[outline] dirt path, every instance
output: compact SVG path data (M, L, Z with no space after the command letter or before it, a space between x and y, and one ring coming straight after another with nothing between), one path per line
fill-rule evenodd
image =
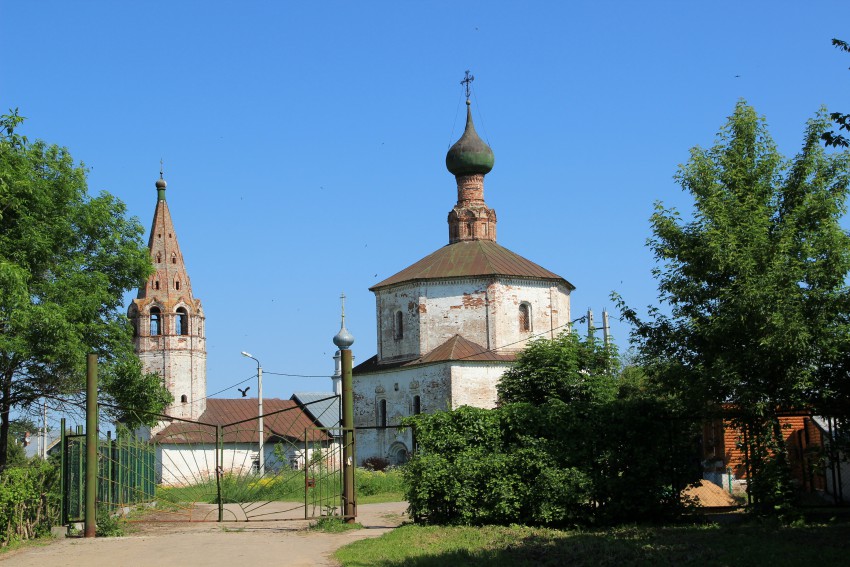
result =
M43 547L30 547L1 557L0 563L4 567L28 567L61 566L114 567L215 566L244 567L272 562L295 566L333 566L338 564L329 556L339 547L360 539L380 536L401 524L407 518L404 514L407 503L393 503L360 505L358 511L358 522L364 525L365 529L332 534L304 530L308 522L301 521L291 522L140 524L136 532L124 537L84 539L68 538L55 541Z

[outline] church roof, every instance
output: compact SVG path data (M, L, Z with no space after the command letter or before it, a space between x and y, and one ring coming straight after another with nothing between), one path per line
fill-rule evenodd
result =
M258 402L257 398L245 398L231 399L207 398L206 409L198 419L198 423L179 421L174 421L154 436L152 442L175 444L215 443L216 426L223 426L223 443L248 443L257 442L257 420ZM309 430L310 441L328 440L328 434L315 429L316 424L301 408L296 401L269 398L263 400L264 428L266 440L276 437L304 441L306 431Z
M478 276L508 276L564 282L570 289L576 289L572 284L560 276L513 252L491 240L457 241L443 247L401 271L371 287L371 291L399 284L413 281Z
M514 354L498 354L488 350L476 343L466 339L459 334L455 334L454 336L419 359L418 362L423 364L432 362L445 361L467 360L474 361L511 361L515 360Z
M513 362L516 358L515 353L498 353L488 350L484 347L459 335L455 335L425 355L413 360L378 364L377 354L353 369L354 374L366 374L396 368L405 368L434 363L455 361L490 362Z

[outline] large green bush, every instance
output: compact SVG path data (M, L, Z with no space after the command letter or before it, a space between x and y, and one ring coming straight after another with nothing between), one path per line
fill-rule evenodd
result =
M410 509L417 522L458 524L515 523L542 525L565 525L653 520L670 516L681 510L680 490L700 477L695 442L697 423L677 409L675 402L649 390L638 372L618 370L614 351L591 340L584 341L571 334L552 340L537 341L521 354L516 366L506 374L499 388L503 404L492 410L463 407L453 411L413 416L405 421L413 428L418 450L404 470Z
M59 474L57 468L49 463L37 459L31 461L25 466L8 468L0 472L0 546L4 547L15 541L31 539L49 533L51 527L58 523L58 486Z

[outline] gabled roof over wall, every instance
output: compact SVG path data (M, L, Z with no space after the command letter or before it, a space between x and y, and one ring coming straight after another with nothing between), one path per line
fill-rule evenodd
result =
M365 374L382 371L394 368L406 368L420 365L433 364L443 362L493 362L510 363L516 360L516 353L498 353L488 350L484 347L457 334L425 355L413 360L382 364L378 364L376 355L353 368L353 374Z

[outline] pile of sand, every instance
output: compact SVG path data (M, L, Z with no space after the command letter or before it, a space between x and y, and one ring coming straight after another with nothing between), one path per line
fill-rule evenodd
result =
M726 490L708 480L702 480L698 484L683 491L683 495L687 497L694 498L702 507L721 507L738 506L739 502Z

